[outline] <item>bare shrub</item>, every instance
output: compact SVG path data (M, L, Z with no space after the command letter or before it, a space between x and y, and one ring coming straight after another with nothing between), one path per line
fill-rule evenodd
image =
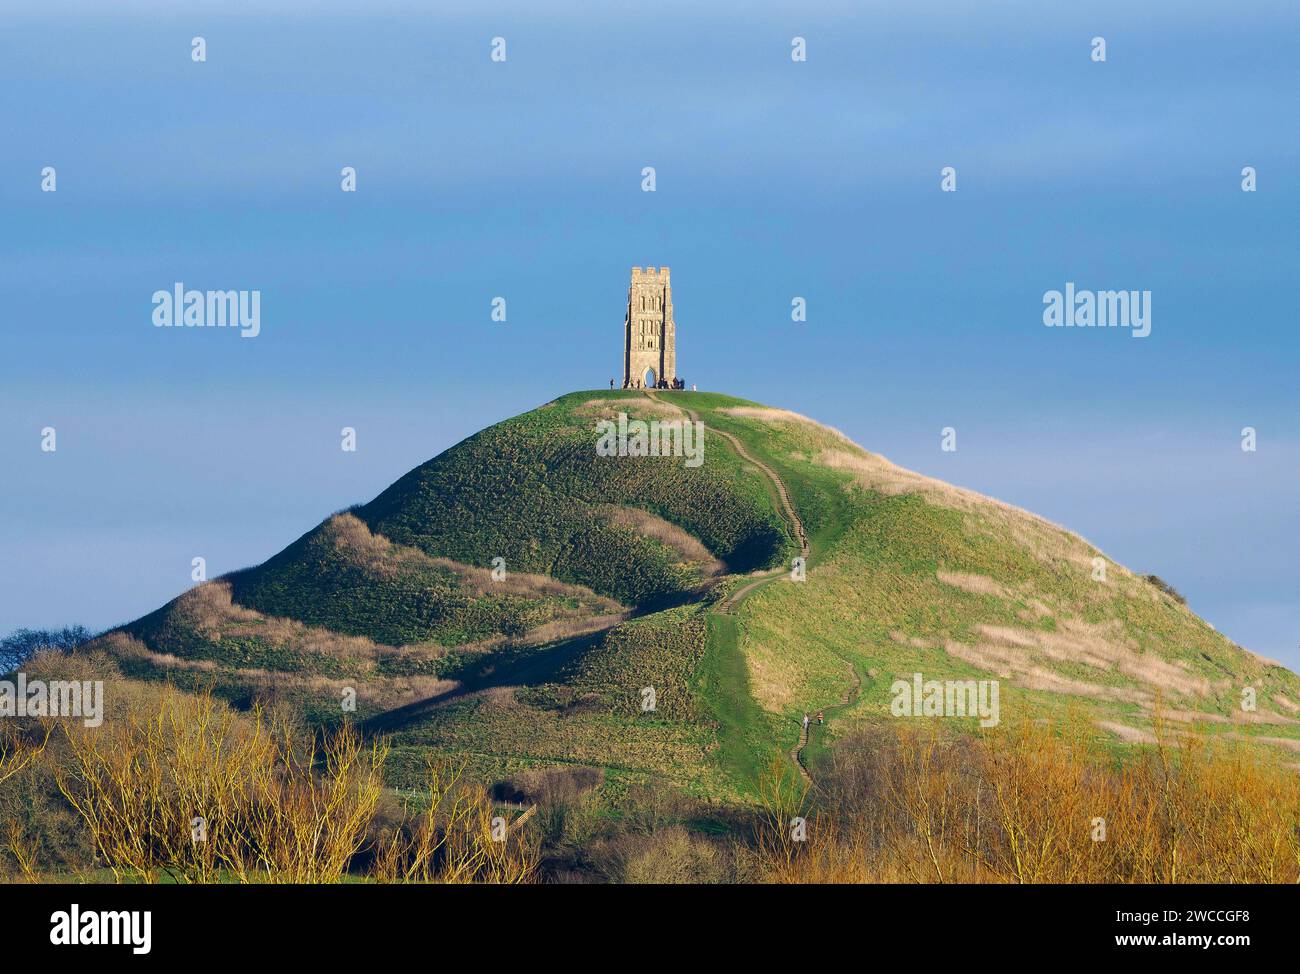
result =
M87 826L96 852L117 877L156 881L163 875L185 882L208 882L230 877L243 881L325 882L338 880L361 844L381 790L385 745L365 746L350 725L325 738L296 739L290 726L259 711L242 718L207 694L191 697L169 687L162 691L153 713L134 713L98 728L63 725L71 761L57 776L59 790Z
M716 842L692 833L682 826L674 825L646 833L623 834L598 846L595 856L598 868L605 877L612 882L632 884L677 884L726 882L730 874L725 853Z
M577 766L527 769L497 786L498 794L503 800L519 802L554 803L575 801L599 786L604 781L604 772L597 768Z
M686 819L699 810L695 804L676 789L660 783L633 786L621 806L624 828L631 832L651 833Z
M1175 748L1161 719L1156 719L1155 745L1119 765L1098 749L1082 723L1072 721L1064 732L1033 721L1005 726L978 738L946 737L932 730L871 731L843 741L831 758L817 809L809 815L806 841L792 848L770 814L753 847L760 879L775 882L984 882L1059 883L1294 882L1300 874L1300 777L1252 749L1182 733Z
M427 806L407 825L397 827L379 840L374 867L375 878L386 882L497 883L514 884L534 881L538 862L538 844L532 831L521 827L509 827L497 813L485 788L465 778L465 766L441 759L430 759L426 767Z
M49 737L50 730L48 726L39 742L25 735L16 725L7 723L0 726L0 784L22 771L33 763L41 754Z
M1176 601L1181 604L1186 604L1186 599L1174 587L1157 575L1153 574L1148 574L1141 577L1153 586Z

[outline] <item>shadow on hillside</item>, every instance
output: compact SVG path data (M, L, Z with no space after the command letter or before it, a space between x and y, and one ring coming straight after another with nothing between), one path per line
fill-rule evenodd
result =
M393 732L416 722L433 710L451 701L495 687L534 686L554 682L564 668L596 646L608 630L602 630L539 648L533 647L512 652L487 654L462 669L458 675L459 685L450 691L375 715L361 724L362 733L371 734Z

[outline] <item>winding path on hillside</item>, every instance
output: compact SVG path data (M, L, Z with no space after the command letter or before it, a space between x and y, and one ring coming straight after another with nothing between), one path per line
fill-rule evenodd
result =
M805 529L791 500L787 488L778 474L769 466L753 456L735 435L706 424L705 429L726 439L740 457L763 473L773 485L786 518L790 522L801 549L801 555L806 563L809 557L810 549ZM765 573L737 589L720 601L718 611L730 613L736 604L761 585L787 572L783 567ZM664 400L651 390L643 390L646 396L655 401L682 410L694 424L700 422L698 414L692 410L677 403Z
M480 679L468 681L441 693L373 716L362 724L369 733L391 731L427 715L429 711L447 703L496 686L525 683L543 679L580 650L585 638L566 642L540 659L527 659L503 672L494 672ZM781 477L768 465L753 455L735 435L706 424L708 431L724 438L741 458L763 474L773 486L782 511L799 543L806 566L811 554L806 531ZM782 567L756 575L717 602L713 611L733 616L735 607L759 587L787 574L788 569ZM801 727L799 740L788 756L807 787L815 784L803 761L803 752L808 743L809 732ZM662 399L651 390L642 390L648 398L681 411L694 423L701 422L698 413L677 403ZM837 711L853 705L861 689L861 678L850 664L854 686L847 692L843 705L825 709Z
M741 458L760 471L772 483L784 513L793 528L794 536L798 539L806 568L809 559L810 548L805 528L790 498L789 493L782 479L771 467L755 457L736 436L712 426L704 425L708 431L724 438ZM730 593L717 603L716 611L731 614L739 603L759 587L785 574L788 569L780 568L763 573ZM814 782L801 756L808 743L811 724L804 728L801 724L799 741L789 753L789 758L806 786L812 787ZM652 390L642 390L649 399L678 409L685 413L693 423L701 422L698 414L685 406L662 399ZM843 705L833 709L842 709L852 704L860 690L861 682L854 669L855 686L849 692Z
M862 681L856 667L850 662L849 669L853 684L846 693L842 703L831 707L823 708L823 713L844 711L856 703L862 688ZM803 752L809 743L809 730L801 730L801 734L799 742L791 752L791 757L800 770L805 781L812 786L813 782L803 759ZM810 722L809 729L814 725Z

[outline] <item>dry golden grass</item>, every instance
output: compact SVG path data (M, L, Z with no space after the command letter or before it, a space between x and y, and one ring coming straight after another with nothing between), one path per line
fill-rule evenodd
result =
M1209 697L1213 688L1208 679L1190 672L1183 666L1140 651L1136 642L1126 634L1120 619L1094 624L1077 617L1063 619L1055 632L981 623L974 628L985 639L975 645L949 640L944 644L948 654L1012 679L1031 689L1070 693L1093 698L1149 705L1156 690L1179 693L1192 698ZM1058 674L1043 664L1052 662L1085 664L1105 673L1117 674L1143 686L1133 687L1096 684Z
M1234 738L1248 740L1260 743L1268 744L1287 749L1300 751L1300 740L1293 738L1287 738L1268 736L1254 736L1246 737L1239 735L1232 735Z
M443 558L434 558L430 562L456 573L462 590L475 597L494 595L513 595L529 598L555 597L576 599L586 604L586 608L580 611L595 610L610 613L625 611L625 607L613 599L599 595L587 587L563 582L546 575L508 571L501 580L493 580L490 570Z
M1024 621L1033 623L1054 616L1053 610L1038 599L1030 597L1027 609L1017 610L1017 616Z
M517 644L540 645L565 640L606 630L630 618L630 612L617 612L612 614L555 620L530 629L521 639L513 640Z
M395 651L389 647L381 647L365 637L343 635L320 627L310 626L292 619L266 615L233 602L231 585L228 581L217 579L197 586L180 596L176 603L176 618L209 640L256 636L275 646L287 648L297 653L328 656L346 660L373 662Z
M870 453L851 443L852 450L827 450L816 459L821 466L854 474L856 481L865 488L885 495L918 494L935 505L971 512L981 511L999 502L974 492L965 490L896 465L882 456Z
M1114 721L1098 720L1095 725L1108 731L1125 743L1147 745L1156 743L1156 736L1151 732Z
M572 412L576 416L598 419L617 419L619 413L625 413L632 418L660 418L675 420L682 418L682 412L678 407L666 402L645 396L607 399L592 399L574 408Z
M1300 705L1291 700L1284 695L1280 694L1274 694L1272 699L1280 706L1293 713L1300 713Z
M784 844L769 813L768 836L755 842L761 879L772 882L1291 883L1300 875L1300 775L1254 751L1184 735L1176 749L1158 719L1152 747L1121 767L1105 760L1083 732L1062 734L1032 721L976 738L949 738L905 727L895 736L858 737L837 749L819 808L810 815L807 842Z
M992 532L1003 538L1009 536L1019 545L1049 564L1068 563L1080 568L1090 568L1092 558L1099 555L1098 550L1083 538L1037 515L1018 507L897 466L883 457L866 451L846 440L852 450L832 449L821 452L816 461L820 466L852 473L857 484L866 489L885 495L917 494L930 504L972 515L969 527L972 532ZM1128 574L1115 564L1113 569L1120 574Z
M836 666L839 660L822 646L801 639L798 620L792 617L769 618L767 627L762 632L748 631L743 633L743 646L751 695L762 708L772 713L782 713L806 696L807 689L827 668Z
M992 596L1003 599L1010 598L1010 593L1004 586L992 579L982 575L959 572L951 572L940 570L935 574L939 581L971 594Z
M1271 667L1287 669L1282 663L1274 659L1252 651L1243 647L1237 647L1240 649L1255 661L1265 667Z
M145 643L121 631L111 632L91 644L121 659L139 659L161 669L223 675L236 679L253 691L270 695L297 694L338 697L346 687L356 691L359 701L389 709L454 690L458 683L428 675L379 676L379 663L399 656L406 662L439 660L450 649L433 643L396 647L378 644L368 638L346 635L286 618L267 615L234 602L230 582L220 579L200 584L178 598L174 607L175 622L214 642L254 637L272 648L307 657L327 657L347 662L349 674L333 678L311 672L311 665L301 670L277 670L229 665L218 659L190 659L153 651ZM514 637L498 636L457 647L463 651L491 652L505 645L540 645L604 630L629 617L626 609L615 600L598 595L586 587L564 583L547 576L510 572L500 581L492 580L490 571L445 559L432 558L415 549L396 545L372 531L352 514L334 516L326 525L337 546L372 572L402 571L413 566L446 568L458 576L461 587L469 596L510 595L531 598L551 597L576 601L576 606L559 605L557 617Z
M1149 703L1154 697L1146 691L1134 688L1093 683L1062 675L1040 664L1034 654L1023 647L990 641L974 645L948 640L944 644L945 651L951 656L1015 682L1028 689L1086 697L1094 699L1137 704Z
M1294 719L1278 714L1265 711L1246 711L1236 710L1233 716L1234 722L1246 724L1259 724L1280 726L1285 725L1294 725L1300 722Z
M393 578L407 568L434 567L446 569L456 575L463 591L470 596L513 595L529 598L555 597L576 599L597 610L610 613L622 611L626 608L614 600L597 594L587 587L563 582L544 575L508 571L501 580L493 579L491 570L445 558L431 556L415 548L397 544L374 532L355 515L345 513L332 517L326 525L338 549L352 561L373 573L386 578Z
M630 528L645 536L655 539L677 552L687 562L698 564L703 574L709 576L725 571L725 564L714 557L698 539L678 526L642 509L623 506L605 505L599 509L611 525Z
M743 418L755 419L768 423L783 423L804 426L835 440L841 441L856 450L861 449L839 430L825 425L804 415L788 410L769 407L721 407L717 412Z
M399 545L380 535L372 532L362 520L349 512L332 516L323 529L333 541L336 549L350 562L380 578L389 579L397 577L403 570L428 565L431 560L425 553L415 548Z
M106 634L95 642L118 660L139 659L163 670L216 674L218 670L254 692L278 695L309 694L338 700L345 689L355 690L359 702L372 703L383 709L389 709L450 692L461 686L457 681L417 674L387 677L366 676L362 678L332 678L313 673L276 671L253 667L224 667L210 659L187 659L150 650L143 642L125 633L119 631ZM440 646L432 652L418 648L406 648L400 652L436 655L446 653ZM384 647L377 647L384 652L394 652Z
M797 698L794 689L800 683L807 668L799 666L791 655L769 650L764 644L751 644L746 647L746 661L751 693L756 701L764 710L779 714Z
M1161 716L1166 720L1181 723L1230 723L1229 719L1218 714L1176 709L1162 709Z

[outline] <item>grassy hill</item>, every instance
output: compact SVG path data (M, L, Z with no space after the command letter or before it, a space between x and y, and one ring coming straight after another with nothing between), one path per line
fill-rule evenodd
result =
M889 686L897 678L1000 680L1002 720L1070 717L1121 751L1149 740L1156 712L1177 727L1248 739L1294 759L1300 744L1300 677L1225 640L1166 590L1112 562L1081 538L1022 510L901 469L804 416L706 392L580 392L486 429L408 473L370 503L333 516L265 563L202 585L96 642L130 677L212 687L241 707L266 698L286 701L320 724L339 721L350 689L367 728L391 734L390 782L413 783L427 754L455 753L489 779L544 765L602 767L608 790L662 778L709 800L734 801L752 795L759 770L796 745L802 713L825 709L830 720L809 743L812 758L839 734L891 720ZM688 468L681 457L600 457L595 450L597 422L621 412L640 419L680 420L689 412L707 424L703 465ZM801 552L801 529L809 542L807 580L789 580L790 561ZM1244 688L1254 690L1256 710L1242 710ZM976 731L974 719L952 718L954 729Z

